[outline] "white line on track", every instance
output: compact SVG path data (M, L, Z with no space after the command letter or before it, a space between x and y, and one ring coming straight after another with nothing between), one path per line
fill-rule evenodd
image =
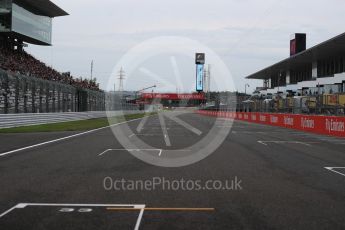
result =
M161 127L152 127L152 124L146 124L147 126L150 125L150 127L143 127L142 130L161 130ZM172 128L168 128L167 126L167 130L170 130ZM176 127L173 128L176 129Z
M142 119L143 118L137 118L139 119L134 119L132 120L119 123L104 127L95 129L80 133L64 137L49 141L44 142L37 144L25 147L10 151L6 152L0 154L0 157L6 156L7 155L25 150L26 150L41 146L65 140L91 133L101 130L111 127L118 126L127 123L135 121Z
M166 125L164 117L161 113L158 113L159 120L161 125L162 131L164 135L164 139L166 144L166 146L171 146L171 142L166 128Z
M137 128L137 132L140 133L142 130L148 119L148 116L147 116L143 118L139 124Z
M0 214L0 218L1 218L8 214L16 209L22 209L28 206L40 206L61 207L127 207L131 207L134 209L140 209L140 210L135 226L134 230L139 230L139 229L142 219L146 205L140 204L67 204L47 203L20 203L4 212Z
M62 204L56 203L20 203L16 205L3 213L0 214L0 218L6 215L15 209L22 209L27 207L28 206L36 206L41 207L39 206L52 207L98 207L133 207L133 209L144 209L146 206L142 204L76 204L60 203Z
M174 121L188 130L199 136L203 133L198 129L194 127L180 119L171 115L164 114L165 116Z
M235 133L246 134L267 134L267 132L259 131L239 131L233 130L235 131L231 131L235 134Z
M316 139L329 142L340 143L344 143L344 140L340 139L325 138L316 138Z
M139 230L140 225L144 212L145 208L145 204L144 207L141 208L138 218L136 223L135 228L134 230Z
M259 143L263 145L268 146L268 143L281 144L299 144L307 146L311 146L311 144L316 144L320 142L308 142L292 141L256 141Z
M1 218L11 212L15 209L19 207L15 206L11 208L1 214L0 213L0 218Z
M336 169L345 169L345 167L323 167L326 169L333 172L343 176L345 176L345 174L343 173L341 173L335 170Z
M152 136L150 137L157 136L162 136L162 134L160 133L156 133L158 134L132 134L127 137L131 138L135 136L150 136L148 137Z
M163 137L165 136L161 133L148 133L144 134L132 134L127 137L129 138L133 138L134 136L141 137ZM181 137L181 135L176 135L178 134L171 135L170 133L169 137Z
M259 141L257 142L263 145L267 146L269 144L266 144L266 143L262 141Z
M161 149L108 149L102 152L103 153L98 154L98 156L102 156L108 152L113 151L126 151L130 152L137 151L158 151L158 156L161 156L163 150Z

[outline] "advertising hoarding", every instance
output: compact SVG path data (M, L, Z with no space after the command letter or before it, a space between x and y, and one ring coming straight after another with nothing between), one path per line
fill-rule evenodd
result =
M173 93L143 93L141 96L142 99L153 99L172 100L205 100L205 95L203 94L189 94L185 93L181 94Z
M327 116L304 115L296 114L279 114L261 113L229 112L209 111L201 110L197 112L204 115L220 117L229 118L262 124L276 126L309 132L320 134L342 137L345 137L345 117Z

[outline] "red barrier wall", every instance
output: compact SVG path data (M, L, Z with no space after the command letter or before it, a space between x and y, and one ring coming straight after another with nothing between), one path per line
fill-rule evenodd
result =
M295 114L279 114L261 113L229 112L225 112L205 111L201 110L197 113L204 115L213 116L236 119L251 122L288 128L321 134L341 137L345 137L345 117L325 116L314 116Z
M141 96L142 99L151 99L155 98L156 99L175 100L205 100L205 94L201 93L187 94L167 93L142 93Z

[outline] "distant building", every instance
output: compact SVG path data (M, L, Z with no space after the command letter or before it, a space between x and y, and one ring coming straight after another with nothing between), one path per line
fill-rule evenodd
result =
M285 94L289 93L296 95L315 95L320 94L345 93L345 33L344 33L313 47L305 50L305 35L301 34L297 34L290 42L290 57L246 77L248 79L262 79L264 83L263 85L263 89L259 89L261 94L275 94L279 92Z

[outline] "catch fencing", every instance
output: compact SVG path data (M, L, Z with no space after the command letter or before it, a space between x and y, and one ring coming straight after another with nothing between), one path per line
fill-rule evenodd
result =
M82 88L77 88L73 86L53 81L50 81L33 77L24 76L16 73L10 73L0 69L0 114L19 113L34 113L67 112L105 111L105 98L106 96L104 92L95 91Z
M251 99L241 102L237 109L238 111L243 112L255 112L278 113L308 114L319 114L328 115L345 116L345 94L323 94L316 96L305 96L289 97L282 99Z

